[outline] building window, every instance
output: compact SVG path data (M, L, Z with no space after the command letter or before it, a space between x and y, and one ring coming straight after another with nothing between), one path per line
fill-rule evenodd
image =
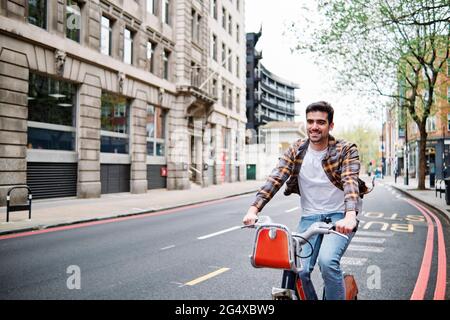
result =
M212 56L213 60L217 61L217 37L214 33L212 36Z
M111 23L110 19L102 15L101 20L101 30L100 49L101 53L102 53L106 55L111 55L112 37L112 32Z
M240 27L237 23L236 28L236 39L237 43L240 43Z
M146 125L147 137L147 154L151 156L165 156L165 141L166 119L166 112L162 109L148 104L147 109Z
M128 64L132 64L133 54L133 35L131 31L127 28L125 28L124 31L124 51L123 56L124 60L123 61Z
M212 81L212 94L215 98L216 97L218 96L217 87L217 81L218 80L214 79Z
M168 0L161 0L163 1L162 10L162 15L163 23L170 25L170 1Z
M222 128L222 137L223 149L228 149L229 147L229 143L230 129L226 128Z
M226 107L226 86L224 85L222 85L222 93L221 91L222 105L224 107Z
M147 12L152 14L155 15L156 15L156 11L157 5L156 1L158 0L148 0L146 1L147 5Z
M191 34L192 40L198 43L200 42L201 30L201 16L194 10L192 10L191 15Z
M45 0L29 0L28 3L28 22L41 28L46 29L47 27L47 1Z
M447 76L450 77L450 59L447 59Z
M226 29L226 23L227 15L226 10L223 6L222 9L222 25L223 29L227 30Z
M229 14L228 19L228 32L231 36L232 34L232 18L231 14Z
M231 111L232 109L233 97L232 93L232 89L230 87L228 90L228 100L227 98L228 102L227 100L228 104L228 107Z
M191 85L197 87L199 87L201 84L200 71L200 67L196 62L192 61L191 62Z
M201 37L201 29L202 17L199 15L197 15L196 20L196 39L197 43L200 43Z
M217 0L212 0L212 12L213 18L217 20Z
M170 74L170 51L166 50L164 50L163 53L163 78L167 80L169 80Z
M239 78L240 78L240 60L238 56L236 56L236 77Z
M226 47L224 43L222 43L222 51L221 64L225 69L226 67Z
M124 98L116 95L103 92L101 99L101 141L100 152L113 153L128 154L129 150L129 134L128 130L129 118L129 108L127 100Z
M228 49L228 69L231 74L232 72L232 53L231 49Z
M432 132L436 131L436 116L429 116L426 121L426 132Z
M30 73L29 85L28 108L28 149L45 149L58 150L75 151L76 122L76 86L70 82L62 81L32 73Z
M240 92L236 93L236 112L239 113L240 113L240 93L238 93Z
M80 43L81 37L81 10L77 2L73 0L66 0L66 23L65 21L66 27L66 37L76 42Z
M240 0L236 0L236 8L239 13L240 10Z
M148 41L147 44L146 56L148 65L148 71L152 73L154 73L155 68L154 65L154 57L156 46L156 44L150 41Z

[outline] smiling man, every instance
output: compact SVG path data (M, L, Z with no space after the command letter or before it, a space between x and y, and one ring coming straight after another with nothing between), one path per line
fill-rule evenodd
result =
M347 240L334 234L326 235L316 235L310 239L312 246L304 246L302 253L306 258L302 259L303 271L299 274L305 295L308 300L318 299L314 287L310 279L310 275L317 260L322 274L326 299L333 300L345 300L345 293L343 276L340 266L340 261L354 234L353 230L357 225L356 215L361 211L362 197L368 190L363 181L359 179L360 162L356 145L342 140L336 140L330 133L334 126L333 119L334 110L329 103L322 101L309 105L306 110L306 126L308 139L304 140L299 140L292 144L280 159L278 165L272 172L265 183L257 193L256 198L243 219L243 223L247 225L255 223L258 214L286 181L285 196L294 193L300 194L301 216L297 232L303 232L314 222L329 220L336 225L336 231L349 235Z

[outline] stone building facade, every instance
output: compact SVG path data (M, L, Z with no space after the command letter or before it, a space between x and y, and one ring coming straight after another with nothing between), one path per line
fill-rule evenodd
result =
M242 93L245 89L244 66L239 63L245 61L245 34L231 36L219 23L223 12L235 33L236 25L244 28L243 1L105 0L61 0L49 1L2 0L0 5L0 205L4 205L7 190L13 186L26 184L31 187L34 198L73 196L84 198L99 197L103 193L124 192L143 193L152 188L185 189L193 182L206 185L244 179L244 164L238 156L244 146L245 111ZM212 54L214 37L224 43L234 58L234 73L217 63ZM231 95L222 100L222 84ZM214 17L213 8L220 8L219 15Z

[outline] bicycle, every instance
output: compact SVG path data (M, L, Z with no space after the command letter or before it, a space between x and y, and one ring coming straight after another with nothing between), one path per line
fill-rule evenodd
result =
M262 223L257 221L252 225L243 226L242 228L256 228L256 232L252 255L250 257L251 263L254 268L271 268L284 270L282 284L282 288L272 287L272 300L307 300L303 293L301 281L298 274L303 268L301 260L301 253L303 244L308 244L312 247L311 243L308 241L313 235L320 234L324 235L332 233L348 239L349 238L345 235L335 231L335 227L330 220L323 222L317 222L313 224L303 233L291 232L286 225L272 223L270 217L266 217L268 223ZM347 300L357 300L358 289L354 275L344 273L345 295ZM322 298L325 299L325 293ZM352 231L356 231L357 227L356 228Z

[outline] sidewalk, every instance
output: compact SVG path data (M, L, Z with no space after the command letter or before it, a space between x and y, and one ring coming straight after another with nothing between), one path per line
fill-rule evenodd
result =
M443 216L450 222L450 206L446 204L445 197L444 193L436 195L434 188L430 188L430 183L428 175L425 182L426 190L417 190L417 186L418 184L417 179L409 179L409 184L405 185L403 176L397 177L397 184L393 176L386 176L382 179L376 179L375 186L380 183L383 183L406 193L412 197L423 202L440 211ZM363 180L367 180L368 176ZM443 189L446 186L442 185Z
M215 185L204 188L193 184L190 190L176 190L158 189L150 190L144 194L132 194L128 193L106 194L94 199L59 198L32 201L32 211L31 220L28 219L28 211L10 212L9 223L6 222L6 207L0 207L0 235L41 229L84 222L153 212L225 198L250 193L255 193L264 182L250 180L243 182L227 183L220 185ZM247 208L243 208L243 213ZM249 206L251 201L249 198Z

